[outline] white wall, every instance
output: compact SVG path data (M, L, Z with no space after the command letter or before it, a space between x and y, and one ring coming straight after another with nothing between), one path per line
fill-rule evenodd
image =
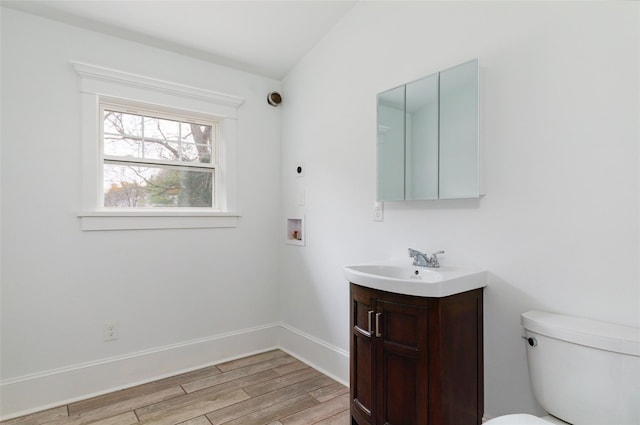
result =
M30 407L11 405L3 389L44 382L96 370L106 378L117 376L125 386L159 371L146 369L140 359L166 362L166 373L201 363L205 345L211 360L270 345L273 340L347 381L348 319L348 287L342 275L342 265L405 256L407 246L425 250L446 249L443 264L474 262L491 271L485 301L486 415L519 411L541 412L530 395L518 314L538 308L640 326L639 174L639 5L632 3L438 3L360 2L284 80L284 103L277 110L266 105L264 94L278 87L278 82L2 8L1 213L1 378L2 416ZM232 229L98 232L80 232L78 218L81 184L80 96L69 60L77 60L244 97L246 101L240 110L239 181L240 227ZM486 75L487 196L481 200L385 203L385 222L372 222L375 195L376 93L478 56ZM306 247L282 244L286 217L306 214ZM120 340L108 343L101 341L104 320L120 320ZM293 170L299 161L305 162L305 177L296 178ZM265 327L284 320L283 332L270 333ZM305 207L296 206L300 189L305 189ZM218 343L235 338L235 352Z
M639 216L639 6L631 2L472 2L361 2L323 39L285 79L283 91L283 181L285 213L306 213L307 239L306 247L284 247L282 321L344 350L348 350L348 286L342 275L342 265L405 256L407 247L425 250L446 249L442 264L475 262L491 272L485 295L485 392L487 417L513 412L542 413L530 394L519 314L530 309L541 309L636 326L640 325ZM371 221L375 197L376 93L479 56L485 77L487 195L481 200L386 203L384 223ZM293 177L295 162L304 160L307 174L302 178ZM296 195L301 188L306 189L306 206L296 206Z
M11 388L61 371L85 371L88 363L115 360L95 391L103 391L116 384L129 385L135 381L199 365L203 357L211 361L238 354L233 346L221 347L205 355L169 361L159 370L125 370L116 360L140 352L159 351L175 346L278 322L277 280L281 240L278 226L280 205L280 110L266 105L266 93L279 88L280 82L2 8L2 176L1 371L3 416L48 400L11 400ZM141 231L81 232L77 215L81 207L81 101L78 77L70 65L71 59L241 97L246 100L239 110L238 159L238 197L241 216L238 228ZM103 343L102 329L105 320L119 320L120 339ZM67 393L60 388L52 395L64 398ZM109 378L120 373L122 380L117 382Z

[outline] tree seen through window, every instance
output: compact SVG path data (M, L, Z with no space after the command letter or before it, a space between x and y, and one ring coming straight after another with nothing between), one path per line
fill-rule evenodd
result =
M214 207L215 149L215 124L202 124L121 111L105 108L103 123L104 187L104 207Z

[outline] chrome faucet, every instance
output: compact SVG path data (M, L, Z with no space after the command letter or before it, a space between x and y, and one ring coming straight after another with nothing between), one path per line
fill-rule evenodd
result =
M413 249L409 248L408 250L409 256L413 258L413 265L416 266L432 268L439 268L440 266L437 256L439 254L444 254L444 251L439 251L429 255Z

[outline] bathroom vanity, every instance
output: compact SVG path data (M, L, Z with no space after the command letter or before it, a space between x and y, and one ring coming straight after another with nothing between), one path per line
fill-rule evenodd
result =
M365 282L345 268L345 274L350 283L350 325L351 329L350 358L351 425L480 425L483 414L483 288L486 284L484 272L478 274L474 289L443 296L426 296L397 293L353 283L354 280ZM427 286L430 282L415 282ZM393 285L393 279L387 279L389 284Z

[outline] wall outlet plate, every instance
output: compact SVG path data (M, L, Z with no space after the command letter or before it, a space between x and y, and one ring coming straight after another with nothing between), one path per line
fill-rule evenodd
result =
M384 220L384 203L382 202L375 202L374 204L373 219L374 221L381 222Z
M108 341L117 340L119 337L119 325L118 321L113 320L105 321L103 329L103 340Z

